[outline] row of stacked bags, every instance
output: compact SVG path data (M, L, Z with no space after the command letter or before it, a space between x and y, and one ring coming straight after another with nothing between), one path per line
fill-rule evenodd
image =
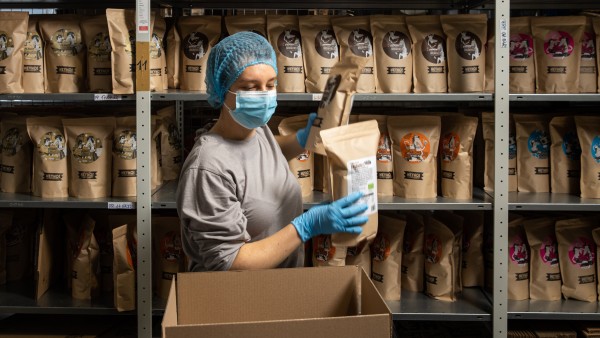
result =
M24 108L18 113L4 113L0 119L0 132L2 143L2 152L0 156L0 191L8 193L27 193L44 198L60 198L71 197L88 199L110 197L127 197L136 196L137 162L137 146L136 117L128 115L89 117L75 117L82 114L75 114L68 117L61 115L40 116L29 115L31 111ZM173 180L178 178L182 163L181 140L173 106L159 110L152 118L151 163L152 189L156 189L165 181Z

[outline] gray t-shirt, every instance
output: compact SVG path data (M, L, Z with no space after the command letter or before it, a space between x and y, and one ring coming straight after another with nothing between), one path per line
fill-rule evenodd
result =
M200 137L183 165L177 193L177 205L182 227L182 242L184 250L189 259L189 270L194 271L229 270L240 248L244 243L257 241L275 233L288 224L302 212L302 203L301 190L271 131L266 126L256 129L255 136L247 140L239 141L224 139L220 135L209 132ZM295 267L303 265L304 257L303 246L299 246L279 267Z

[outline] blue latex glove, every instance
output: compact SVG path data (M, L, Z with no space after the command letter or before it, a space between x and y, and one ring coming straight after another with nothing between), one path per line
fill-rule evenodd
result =
M330 234L342 232L355 234L359 234L363 231L361 225L365 224L368 220L368 216L357 216L367 211L367 204L355 204L364 194L360 192L357 192L329 204L316 206L294 219L291 223L293 224L304 243L315 236L323 234Z
M298 130L296 137L298 142L302 148L305 148L310 130L311 127L313 123L317 116L317 113L314 113L314 112L309 114L307 125L305 128Z

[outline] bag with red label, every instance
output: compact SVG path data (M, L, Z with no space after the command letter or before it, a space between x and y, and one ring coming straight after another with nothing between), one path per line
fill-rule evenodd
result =
M543 300L552 301L561 299L561 273L559 264L558 247L555 231L555 220L551 218L538 218L524 221L523 224L527 236L527 240L531 250L530 293L531 300Z
M381 295L385 300L399 301L401 298L401 272L403 245L403 240L406 221L395 215L390 215L380 214L378 233L371 246L372 258L372 270L371 277L374 283Z
M510 19L510 56L509 73L510 93L535 93L536 79L533 37L531 31L530 17L517 17Z
M581 60L579 80L579 89L581 93L596 93L598 88L597 84L596 47L596 35L594 32L593 21L593 17L586 17L586 23L584 31L582 35L581 44ZM600 32L596 33L600 35Z
M523 227L523 218L516 216L512 216L508 226L508 255L509 259L508 270L508 300L522 300L529 299L529 271L530 267L529 260L529 248L527 244L526 237Z
M597 228L592 231L592 235L596 245L596 259L598 259L598 255L600 254L600 228ZM596 263L597 271L597 272L596 276L600 276L600 264ZM598 284L598 299L600 302L600 284Z
M167 299L170 291L172 281L178 272L185 272L185 260L182 246L180 224L179 218L175 217L153 217L152 221L155 258L154 261L154 279L158 297L163 299Z

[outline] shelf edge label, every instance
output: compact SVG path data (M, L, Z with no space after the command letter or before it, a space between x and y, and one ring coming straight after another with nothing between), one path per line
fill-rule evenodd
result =
M129 210L134 209L134 203L132 202L108 202L107 209L125 209Z
M118 101L122 100L122 96L120 95L110 94L105 93L101 94L94 94L94 101Z

